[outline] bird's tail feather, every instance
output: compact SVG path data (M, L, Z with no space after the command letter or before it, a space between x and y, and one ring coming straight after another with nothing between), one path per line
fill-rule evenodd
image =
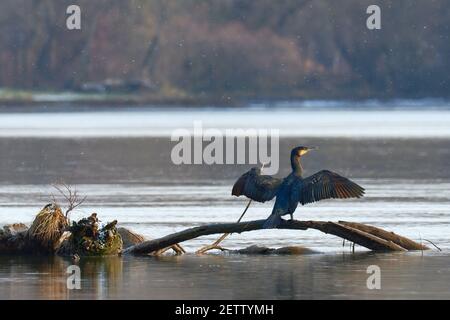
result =
M263 229L266 229L275 228L279 225L281 221L281 217L277 214L271 214L264 223L263 225Z

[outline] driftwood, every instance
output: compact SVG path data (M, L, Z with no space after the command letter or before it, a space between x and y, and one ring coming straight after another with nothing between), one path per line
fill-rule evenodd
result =
M360 223L341 221L339 221L339 225L340 224L353 228L358 229L364 232L369 233L377 237L385 240L390 241L398 245L407 250L427 250L430 249L426 246L418 243L408 238L399 235L393 232L386 231L377 227L366 225Z
M90 217L82 219L68 227L66 223L60 224L60 216L65 222L65 217L57 205L52 204L44 207L37 216L33 224L34 228L29 228L23 224L17 224L5 226L0 230L0 254L23 253L59 254L66 255L107 255L125 253L141 255L159 255L171 248L176 254L186 253L179 243L202 236L214 234L225 234L213 244L214 249L237 253L279 254L308 253L303 249L299 250L298 247L288 247L280 249L274 249L254 246L238 250L227 250L218 246L218 241L222 240L229 234L263 229L264 220L232 223L212 224L191 228L157 239L149 240L124 228L116 228L117 221L112 222L101 228L98 225L97 214L93 213ZM400 235L372 226L359 223L342 221L337 222L323 221L313 221L283 220L277 228L282 229L300 230L315 229L325 233L334 235L374 251L393 251L428 250L428 247Z
M396 251L419 250L426 250L430 248L411 240L383 230L378 228L362 224L345 222L305 221L292 220L286 221L283 220L277 229L292 229L301 230L314 229L337 236L374 251ZM125 249L124 253L140 255L148 254L184 241L202 236L221 233L239 233L263 229L264 220L257 220L248 222L232 223L212 224L190 228L158 239L149 240Z

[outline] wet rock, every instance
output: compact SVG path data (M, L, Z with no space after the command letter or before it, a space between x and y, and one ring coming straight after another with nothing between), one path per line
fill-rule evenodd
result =
M0 254L9 254L22 253L26 252L28 248L27 235L28 228L25 224L19 223L9 225L5 225L0 231Z
M7 237L16 236L20 233L22 233L27 232L28 228L25 224L21 223L13 223L15 224L5 225L3 228L3 230L0 230L0 238L3 237Z
M140 243L144 241L145 241L145 239L142 235L135 233L128 229L123 227L119 227L118 229L117 227L117 232L119 233L122 238L123 243L123 247L126 248Z

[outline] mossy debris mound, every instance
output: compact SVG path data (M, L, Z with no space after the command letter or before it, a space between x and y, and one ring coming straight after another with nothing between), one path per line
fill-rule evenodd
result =
M60 248L57 251L58 254L65 255L94 256L115 255L121 254L123 247L122 239L116 227L117 220L107 224L99 229L99 221L95 212L90 217L81 219L77 222L74 221L68 229L70 233L61 244Z

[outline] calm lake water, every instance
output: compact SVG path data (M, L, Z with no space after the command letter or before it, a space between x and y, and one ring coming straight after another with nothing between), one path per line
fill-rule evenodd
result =
M322 253L308 256L251 256L225 255L166 257L83 258L79 263L82 271L82 290L72 291L66 289L66 268L72 261L63 258L19 257L0 256L0 298L75 299L207 299L241 299L398 298L450 298L450 109L441 103L435 106L428 101L431 108L426 112L417 104L397 107L393 112L379 106L365 111L355 105L322 105L317 112L311 109L317 105L279 105L274 111L256 103L248 109L150 109L122 108L118 111L105 110L85 111L43 109L38 112L0 113L0 225L16 222L30 223L37 212L48 202L55 191L49 184L61 180L76 185L80 193L88 196L86 203L72 215L73 220L96 211L104 223L116 219L123 225L151 239L204 223L235 221L248 201L230 196L232 183L251 165L173 165L170 156L173 145L170 136L174 129L185 128L192 130L194 121L201 121L205 128L272 128L280 130L280 177L289 173L289 148L298 145L316 145L320 150L305 157L304 164L307 175L326 168L350 177L367 189L366 197L358 200L326 201L298 208L295 217L306 220L345 220L373 224L423 242L430 240L443 250L412 253L375 254L357 246L355 254L338 238L315 231L264 230L230 236L223 244L226 248L235 249L255 244L273 247L301 245ZM368 290L366 268L371 265L381 266L382 290ZM270 214L272 203L253 203L244 219L262 219ZM217 236L206 236L182 244L190 252L215 240Z

